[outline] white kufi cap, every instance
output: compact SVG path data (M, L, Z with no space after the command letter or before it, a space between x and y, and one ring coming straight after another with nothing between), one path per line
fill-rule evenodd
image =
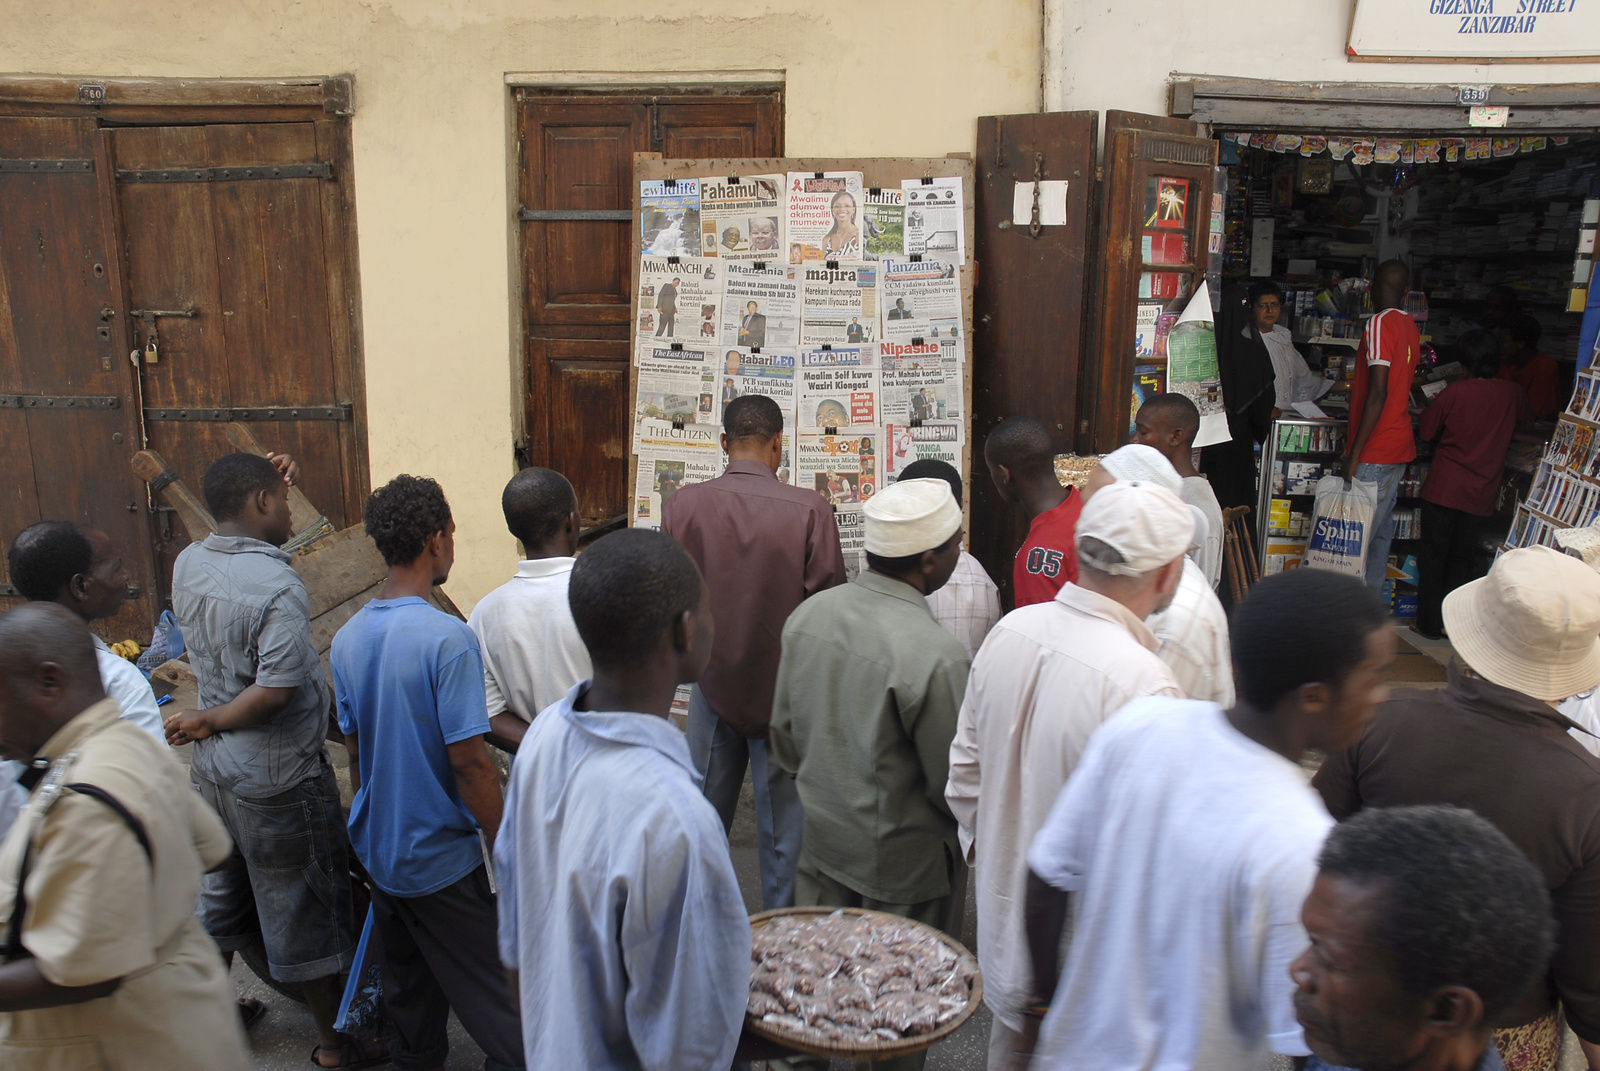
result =
M1154 448L1138 444L1128 444L1101 458L1100 466L1118 481L1139 481L1155 484L1177 494L1181 491L1182 481L1176 470L1167 458Z
M900 481L876 493L864 506L865 533L864 546L869 553L888 558L906 557L942 546L962 525L962 514L948 483L941 479L913 479Z

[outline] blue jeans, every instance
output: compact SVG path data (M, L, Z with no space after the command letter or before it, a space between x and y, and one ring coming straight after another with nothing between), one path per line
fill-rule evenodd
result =
M1366 582L1380 592L1386 577L1386 568L1395 528L1393 514L1397 499L1399 483L1406 463L1390 464L1361 463L1355 467L1354 478L1363 482L1376 484L1378 488L1366 568Z
M688 741L693 763L703 778L703 791L720 816L726 832L731 828L747 764L753 779L761 877L763 910L793 906L796 870L802 832L802 811L793 777L770 758L764 741L747 739L728 726L709 705L697 685L692 687L688 715Z

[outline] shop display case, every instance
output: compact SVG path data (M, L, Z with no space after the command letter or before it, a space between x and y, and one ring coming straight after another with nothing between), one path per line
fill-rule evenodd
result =
M1257 536L1262 576L1270 575L1301 565L1310 536L1316 481L1336 471L1346 443L1347 425L1342 419L1284 418L1277 420L1262 447L1257 516Z

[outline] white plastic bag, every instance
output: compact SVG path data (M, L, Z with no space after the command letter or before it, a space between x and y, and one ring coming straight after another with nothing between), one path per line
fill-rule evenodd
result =
M1379 485L1357 480L1347 483L1342 476L1330 475L1321 478L1316 485L1311 535L1304 561L1306 566L1339 572L1364 579Z

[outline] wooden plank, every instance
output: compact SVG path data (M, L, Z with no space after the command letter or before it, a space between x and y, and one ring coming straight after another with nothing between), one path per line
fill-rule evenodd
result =
M356 613L376 596L383 583L381 579L368 588L312 617L310 621L310 640L317 651L322 654L330 649L335 635Z
M191 541L199 541L216 531L216 524L205 505L187 486L181 479L175 479L160 492L174 508L187 531ZM159 477L169 468L159 454L146 450L135 452L129 463L135 474L149 483Z
M1309 128L1330 133L1368 134L1372 131L1430 133L1452 136L1503 136L1529 131L1591 131L1600 125L1600 104L1583 107L1513 106L1512 123L1508 128L1487 130L1468 126L1465 108L1424 105L1298 102L1281 103L1268 101L1197 98L1191 119L1221 127L1283 130Z
M292 531L298 534L321 520L322 516L298 486L290 486L288 494L288 503L291 514ZM248 427L238 422L230 422L225 427L224 432L230 444L239 451L264 457L269 451Z
M1204 98L1270 101L1287 104L1303 102L1340 102L1366 104L1436 105L1465 112L1457 101L1458 84L1448 83L1421 84L1353 81L1302 82L1262 79L1175 75L1173 86L1185 85L1196 105ZM1554 83L1544 84L1492 85L1489 102L1494 105L1568 107L1600 107L1600 85L1593 83Z
M379 583L386 577L387 569L375 545L361 526L353 526L324 537L292 557L291 563L306 585L310 603L309 615L314 618Z
M339 422L338 432L344 482L343 519L351 524L355 523L371 490L368 438L367 390L364 369L364 346L353 174L353 150L350 119L341 117L316 121L318 158L334 164L334 181L321 186L323 225L327 251L328 327L333 356L334 398L352 406L352 420ZM332 503L323 503L324 509L334 508ZM521 418L521 406L513 410Z
M102 110L138 105L229 107L314 107L321 112L331 98L349 97L349 87L325 86L326 79L319 77L262 79L239 78L202 79L126 77L60 77L20 74L0 76L0 103L80 104L79 87L89 82L104 88L106 100L95 107Z

